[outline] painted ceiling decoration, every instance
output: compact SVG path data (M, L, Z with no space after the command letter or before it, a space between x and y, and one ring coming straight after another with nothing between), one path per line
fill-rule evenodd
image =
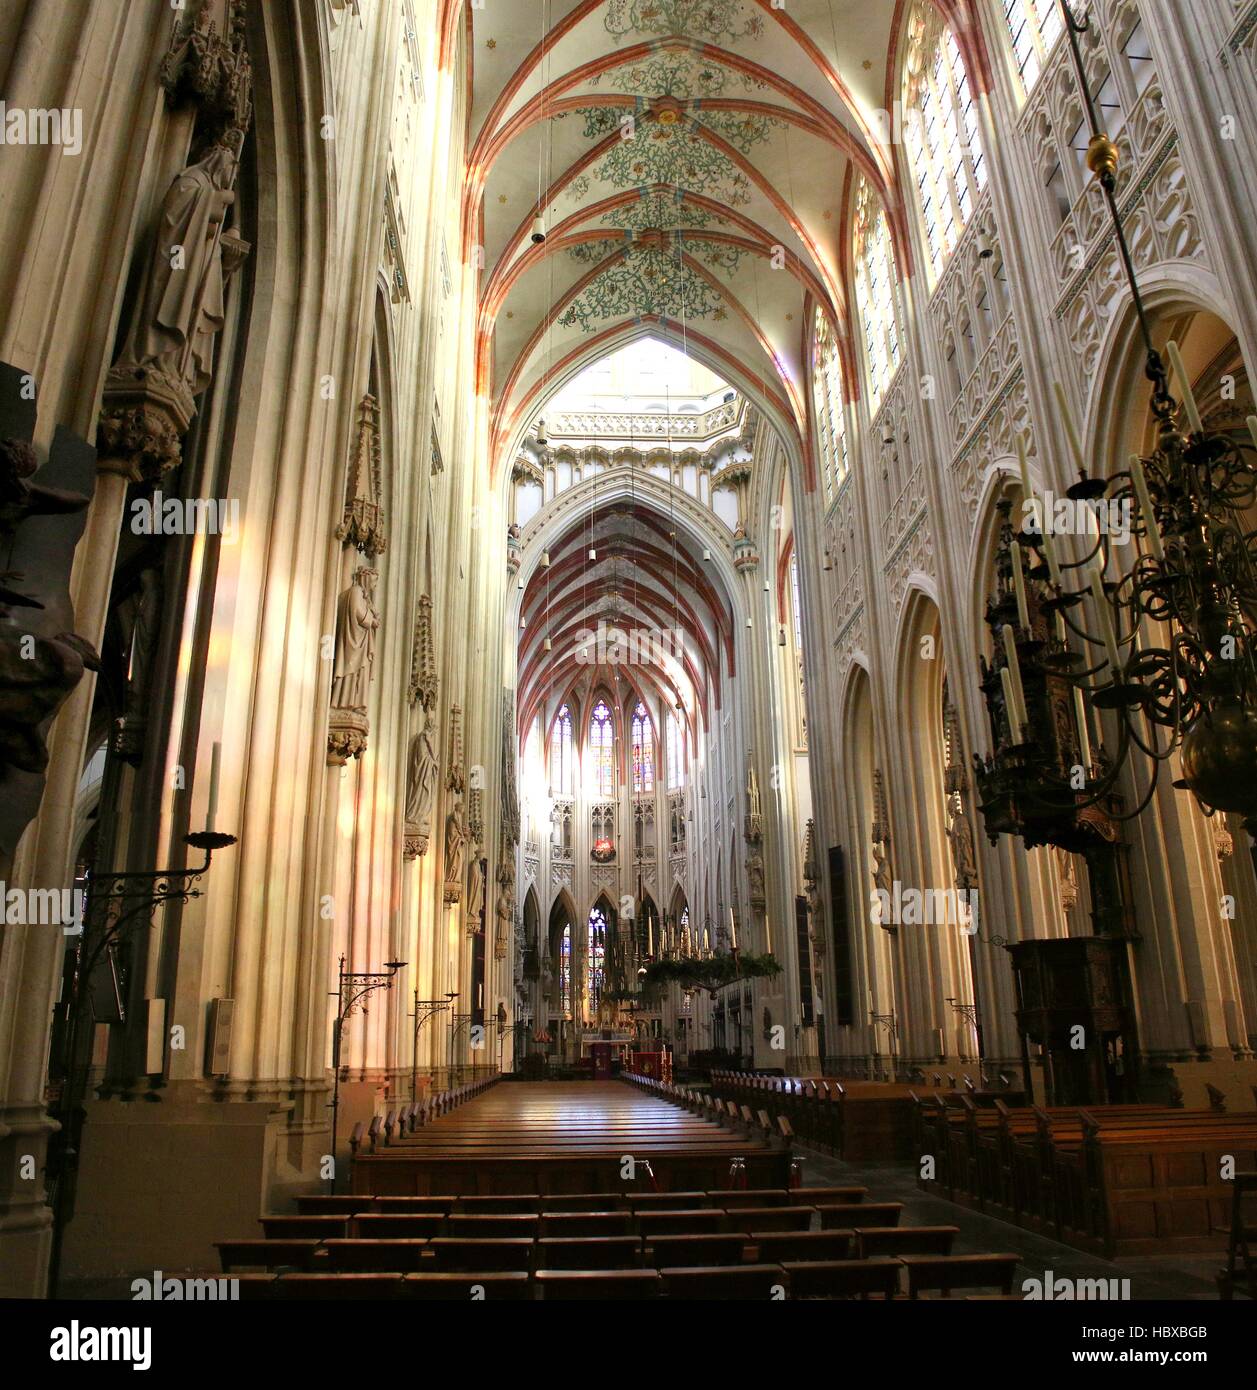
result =
M901 240L903 205L894 185L894 147L878 140L911 7L889 0L554 0L472 7L464 0L443 0L449 61L468 86L470 148L463 228L465 259L481 264L476 384L489 403L494 474L500 477L545 408L545 398L590 362L650 323L703 359L766 412L799 457L809 456L804 431L810 333L817 307L831 321L841 352L852 352L849 252L850 202L860 178L885 202L892 233ZM930 0L970 46L976 29L967 13L975 0ZM531 234L540 215L547 239L536 245ZM455 22L462 25L461 54L455 54Z

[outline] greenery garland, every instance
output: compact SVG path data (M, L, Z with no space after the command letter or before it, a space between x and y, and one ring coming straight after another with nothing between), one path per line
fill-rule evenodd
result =
M731 954L720 954L705 959L695 958L664 959L651 964L646 968L645 983L651 985L679 984L685 989L705 989L712 993L741 979L776 976L781 973L782 965L770 953L760 956L742 954L736 957Z

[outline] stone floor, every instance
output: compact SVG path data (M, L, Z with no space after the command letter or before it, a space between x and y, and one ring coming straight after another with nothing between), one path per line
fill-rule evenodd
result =
M805 1145L796 1146L804 1161L803 1183L807 1186L855 1184L870 1188L870 1200L903 1201L902 1225L955 1225L961 1229L953 1253L1020 1253L1023 1261L1014 1290L1025 1279L1042 1278L1049 1269L1055 1279L1128 1279L1133 1300L1218 1299L1214 1276L1226 1258L1222 1254L1149 1256L1109 1261L920 1190L912 1168L898 1161L848 1163Z

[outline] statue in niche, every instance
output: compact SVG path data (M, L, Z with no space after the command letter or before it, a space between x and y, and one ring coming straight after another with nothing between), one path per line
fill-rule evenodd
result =
M748 875L750 890L750 900L753 906L761 906L765 901L765 883L763 862L761 856L757 853L750 856L748 863Z
M424 709L423 726L411 739L405 817L406 824L417 833L425 851L430 833L432 812L435 804L439 767L434 735L435 717L431 709Z
M460 901L462 893L463 856L469 838L461 800L457 800L446 818L445 832L445 902L452 903Z
M466 921L468 933L478 935L483 929L482 915L485 903L485 876L481 859L475 858L471 865L468 882Z
M958 889L967 890L977 886L978 880L973 831L960 794L956 794L952 799L951 814L947 828L947 835L950 843L955 877L955 885Z
M380 624L379 613L371 600L378 572L362 565L355 573L353 582L339 599L335 656L331 696L332 707L365 713L374 657L375 634Z
M173 181L164 198L142 294L116 366L125 369L150 368L183 385L194 397L208 385L212 375L214 340L224 325L224 278L222 237L227 213L232 204L243 136L239 129L226 130L199 162L184 169Z
M885 892L893 897L893 882L892 871L889 860L888 847L886 843L880 840L873 840L872 845L873 867L873 876L875 887Z

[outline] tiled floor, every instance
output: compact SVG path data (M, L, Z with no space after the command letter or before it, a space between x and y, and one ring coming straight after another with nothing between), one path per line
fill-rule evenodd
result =
M1225 1258L1219 1254L1129 1258L1111 1262L927 1193L917 1187L913 1170L905 1164L889 1162L848 1163L801 1144L797 1150L804 1159L803 1183L807 1186L855 1184L870 1188L870 1199L904 1202L903 1225L956 1225L960 1230L954 1253L1021 1253L1023 1260L1014 1289L1025 1279L1042 1279L1047 1270L1060 1279L1128 1279L1133 1300L1217 1299L1214 1277Z

